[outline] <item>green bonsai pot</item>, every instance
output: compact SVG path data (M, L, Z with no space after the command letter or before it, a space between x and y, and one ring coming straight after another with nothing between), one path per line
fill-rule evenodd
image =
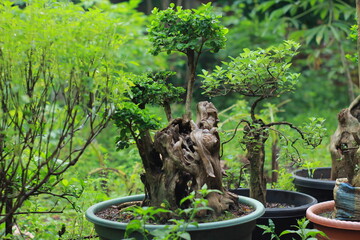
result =
M253 231L256 225L256 219L260 217L264 214L265 210L264 206L259 201L246 197L239 196L239 202L250 206L254 208L253 212L247 215L238 218L215 222L201 223L197 226L192 225L187 227L186 231L190 233L192 240L196 240L205 239L209 240L214 239L228 239L226 240L236 239L251 240ZM85 214L87 219L94 224L95 230L100 238L103 240L118 240L123 239L127 223L124 223L106 220L96 216L96 213L113 205L117 205L121 203L142 200L144 199L144 195L135 195L133 196L123 197L98 203L90 207ZM146 228L150 231L163 228L166 226L164 225L146 225ZM143 239L141 235L134 234L132 237L139 239Z

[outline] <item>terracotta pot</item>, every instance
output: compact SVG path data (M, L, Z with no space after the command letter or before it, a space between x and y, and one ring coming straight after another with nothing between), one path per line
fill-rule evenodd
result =
M335 201L325 201L327 202L322 202L314 205L309 208L306 213L306 217L314 224L314 228L324 232L328 238L319 236L318 239L325 240L331 239L332 240L353 240L360 239L360 222L347 221L343 221L320 216L320 214L334 211Z

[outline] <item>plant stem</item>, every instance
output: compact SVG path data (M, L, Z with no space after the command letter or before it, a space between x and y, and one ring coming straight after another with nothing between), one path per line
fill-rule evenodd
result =
M14 223L13 214L12 209L13 211L13 199L11 198L7 198L6 201L6 207L5 205L6 210L5 211L8 216L7 217L5 223L5 234L7 235L11 235L12 233L12 228ZM11 196L12 192L11 187L10 185L7 189L6 195L4 196Z
M344 50L341 42L339 40L339 46L341 58L342 65L343 65L348 82L348 94L351 102L355 99L353 87L353 84L351 76L348 65L346 61Z
M191 118L191 104L193 96L193 91L195 80L195 70L196 66L195 59L195 51L193 50L189 50L187 53L188 63L188 67L187 86L187 92L185 104L185 117L184 115L185 120L190 120Z

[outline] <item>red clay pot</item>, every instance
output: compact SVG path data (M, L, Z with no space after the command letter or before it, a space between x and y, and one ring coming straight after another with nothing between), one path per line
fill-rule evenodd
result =
M329 240L327 239L336 240L351 240L360 239L360 222L344 221L323 217L318 214L320 214L328 212L332 212L334 210L335 202L333 201L325 201L327 202L322 202L314 205L307 209L306 216L314 225L314 228L324 232L328 238L320 236L318 236L318 240Z

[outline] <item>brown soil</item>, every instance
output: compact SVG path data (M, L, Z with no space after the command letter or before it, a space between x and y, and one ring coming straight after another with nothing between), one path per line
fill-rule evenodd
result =
M110 207L96 213L96 216L100 217L100 218L112 221L127 223L136 218L134 216L130 211L126 211L126 208L133 206L141 206L142 202L138 201L139 202L129 202L124 204L114 205ZM251 207L243 204L239 204L239 210L233 211L228 212L221 216L217 218L205 217L195 219L199 223L214 221L218 221L230 219L239 217L247 215L255 210ZM164 216L159 216L156 222L148 222L151 224L173 224L167 220L172 219L179 219L179 217L173 215L169 218L164 218Z
M266 208L294 208L295 206L296 205L281 203L266 203Z

